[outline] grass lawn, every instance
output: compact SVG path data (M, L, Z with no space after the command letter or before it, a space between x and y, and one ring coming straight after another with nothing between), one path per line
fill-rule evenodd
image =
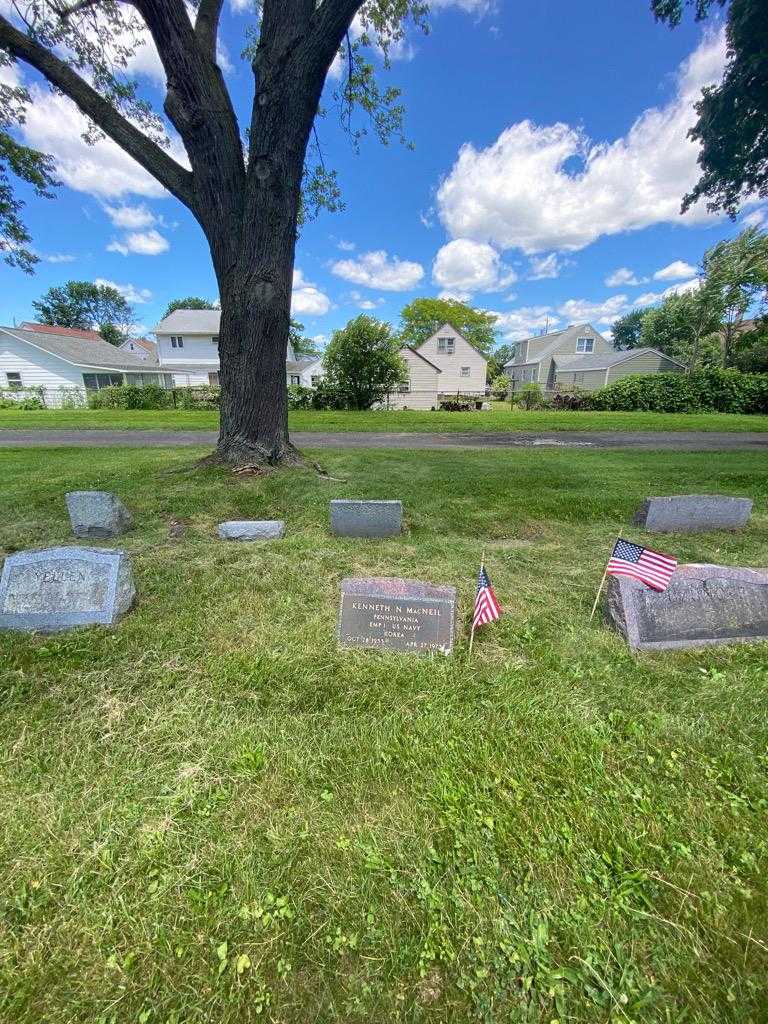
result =
M621 639L587 612L614 536L643 537L626 523L646 494L720 490L757 499L753 522L744 533L665 538L660 545L683 560L766 565L768 480L764 455L533 451L324 451L317 454L336 481L303 470L248 479L191 467L194 450L0 451L0 551L70 542L63 498L66 488L115 489L134 511L138 526L120 542L133 557L140 602L116 630L87 629L51 637L0 635L0 1020L5 1024L230 1024L234 1022L609 1022L757 1024L768 1019L768 755L768 644L631 657ZM334 635L340 578L351 574L409 576L459 587L462 639L451 659L337 651ZM403 497L408 529L398 540L352 541L328 536L327 501L334 496ZM466 633L482 545L506 617L480 632L468 665ZM227 544L213 538L217 520L248 517L285 517L286 540L266 546ZM168 539L171 518L187 523L184 539Z
M768 431L768 416L707 413L695 414L670 414L637 412L593 413L510 410L506 404L494 403L491 411L463 413L404 411L383 412L301 411L290 413L290 429L295 431L450 432L556 431L563 430L606 431L622 430L655 431L722 431L727 432ZM153 411L87 410L50 410L30 411L0 410L0 429L37 429L44 428L79 429L218 430L218 414L213 412L189 411Z

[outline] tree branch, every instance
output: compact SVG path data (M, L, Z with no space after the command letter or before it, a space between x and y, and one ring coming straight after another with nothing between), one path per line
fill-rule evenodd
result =
M192 210L194 200L193 175L174 160L155 143L149 139L61 59L33 39L18 30L0 15L0 46L17 58L32 66L65 95L110 138L171 193Z
M201 0L195 24L195 33L199 44L203 52L207 54L212 61L216 62L216 53L218 29L223 0Z

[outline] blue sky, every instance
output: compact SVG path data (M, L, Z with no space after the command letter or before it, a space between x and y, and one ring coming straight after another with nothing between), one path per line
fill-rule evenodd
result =
M698 209L681 218L679 200L697 178L696 148L685 136L701 86L718 78L723 58L722 30L717 21L696 26L690 18L675 32L655 23L646 0L603 0L575 6L562 0L533 0L527 4L486 0L441 0L433 6L430 35L410 32L385 78L402 87L408 136L415 150L366 138L356 155L329 111L318 127L327 165L337 168L347 209L339 214L324 214L304 228L297 248L294 311L320 344L361 309L396 324L402 305L419 295L452 295L499 313L500 341L588 319L606 331L618 314L655 301L668 289L690 288L705 248L763 217L760 206L750 206L737 224ZM27 141L55 155L64 184L52 202L30 199L25 215L41 260L34 278L0 264L0 323L33 317L32 300L50 286L71 278L109 281L119 286L134 304L140 327L150 330L171 298L192 294L217 298L206 242L190 214L109 143L88 147L79 139L80 115L62 98L53 96L22 68L35 100L23 132ZM223 67L241 116L250 102L251 72L238 56L251 15L246 0L229 0L223 24ZM163 99L156 56L145 46L133 61L143 87L159 108Z

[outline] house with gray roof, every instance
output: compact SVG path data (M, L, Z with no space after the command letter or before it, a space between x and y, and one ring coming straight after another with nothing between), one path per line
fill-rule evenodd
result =
M45 325L35 325L35 329L10 327L0 327L0 387L7 396L42 393L46 405L53 407L62 404L68 392L82 394L84 390L93 390L112 385L123 384L172 386L172 376L163 373L157 361L151 357L143 360L106 342L98 335L89 338L90 332L49 332Z
M181 387L195 387L218 384L220 367L218 346L221 310L177 309L158 323L154 330L157 341L157 355L161 369L172 374L175 385ZM286 383L310 387L314 386L324 375L320 356L297 356L289 342L286 363Z
M592 391L630 374L649 374L663 372L685 372L686 366L652 347L618 351L589 322L570 326L560 331L515 342L513 358L504 366L504 373L509 377L513 391L517 391L527 383L537 383L548 392L576 390Z

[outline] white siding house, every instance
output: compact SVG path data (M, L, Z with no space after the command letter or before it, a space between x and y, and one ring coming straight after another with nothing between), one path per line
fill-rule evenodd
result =
M218 346L221 310L204 310L178 309L158 323L154 331L157 341L157 355L160 366L165 370L172 373L175 385L181 387L195 387L218 384L220 367ZM316 381L323 375L320 357L297 357L289 342L286 363L286 382L311 387L313 377Z
M423 410L436 409L439 404L441 370L413 347L404 347L400 353L408 367L409 381L397 391L387 396L381 407L397 410L404 409L416 409Z
M441 370L439 387L441 396L448 397L462 395L481 397L485 395L488 359L465 338L457 329L446 323L417 348L417 352Z
M119 350L130 353L143 361L151 360L156 363L157 359L157 347L155 343L145 338L130 338L122 344L118 346Z
M157 364L142 360L111 345L99 338L93 339L44 333L44 328L34 331L18 328L0 327L0 387L12 394L18 392L21 397L31 389L42 389L45 404L51 406L60 405L68 393L82 395L84 390L96 389L113 384L129 383L133 384L164 383Z

